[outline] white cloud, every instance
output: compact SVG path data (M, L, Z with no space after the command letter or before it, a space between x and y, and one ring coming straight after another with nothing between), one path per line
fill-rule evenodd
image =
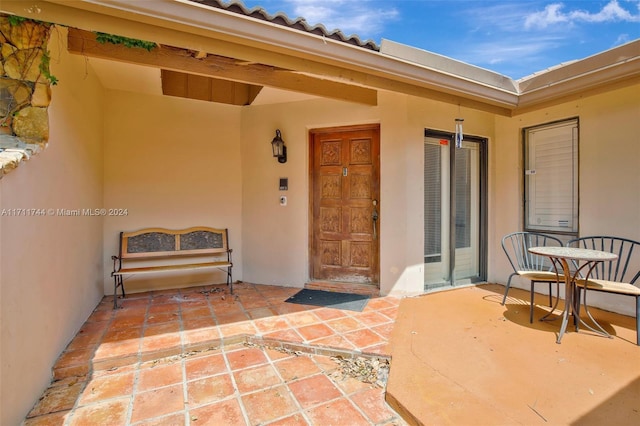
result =
M634 14L620 6L617 0L610 0L600 11L593 13L587 11L579 10L564 12L564 4L560 3L554 3L546 6L543 11L535 12L526 16L524 24L525 29L542 29L559 24L566 24L570 25L579 22L595 23L612 22L640 22L640 13Z
M321 24L330 31L337 29L348 35L353 33L371 35L380 33L384 28L384 24L399 17L399 11L393 7L379 8L373 8L370 1L366 0L355 1L351 0L324 0L320 2L316 0L285 0L292 6L294 13L298 16L303 16L310 25Z

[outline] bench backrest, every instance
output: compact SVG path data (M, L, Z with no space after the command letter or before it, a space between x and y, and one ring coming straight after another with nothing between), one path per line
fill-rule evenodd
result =
M227 229L220 229L205 227L193 227L181 230L172 230L161 228L147 228L136 231L120 233L120 259L127 259L163 257L217 254L228 252L228 234Z

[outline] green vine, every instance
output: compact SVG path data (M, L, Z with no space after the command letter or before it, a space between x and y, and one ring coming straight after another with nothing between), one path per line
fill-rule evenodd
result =
M124 37L100 32L96 32L96 41L103 44L106 43L110 43L116 45L122 44L123 45L130 48L142 48L148 51L150 51L157 46L156 43L147 41Z
M56 85L58 81L57 77L56 77L50 73L50 56L49 51L45 48L43 52L39 66L39 70L48 81L52 85ZM11 26L19 26L23 23L27 21L31 21L40 25L48 26L50 25L43 22L15 15L8 15L7 18L8 21Z
M50 55L49 51L45 49L42 56L41 62L39 68L40 71L44 76L50 83L52 85L57 85L58 81L57 77L56 77L50 73Z
M28 18L26 18L14 15L8 15L7 18L11 26L17 26L24 22L28 20Z

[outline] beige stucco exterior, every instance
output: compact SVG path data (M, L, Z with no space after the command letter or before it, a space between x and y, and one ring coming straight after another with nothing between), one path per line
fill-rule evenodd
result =
M447 102L380 90L376 107L318 98L294 102L239 107L164 96L106 89L97 77L90 60L65 52L65 28L57 27L51 40L52 71L59 79L49 111L51 134L48 148L0 180L0 209L127 209L124 215L83 217L4 215L0 218L1 424L19 424L49 382L53 363L104 294L112 294L111 255L117 254L118 232L153 226L177 229L196 225L229 228L235 279L254 283L301 287L309 280L309 206L308 131L317 128L379 122L381 131L380 262L381 294L415 295L423 292L423 129L453 131L454 117L464 115L466 132L489 140L488 282L505 283L510 271L499 244L503 234L522 229L522 128L571 117L580 119L580 234L616 234L640 241L640 81L618 83L510 117ZM180 274L127 280L127 292L211 283L211 275ZM279 128L288 148L288 162L280 165L271 155L270 141ZM633 316L632 299L601 297L597 304ZM289 177L288 205L279 206L278 178Z
M49 109L51 143L41 154L34 157L0 180L1 209L44 209L44 216L29 216L24 213L6 213L0 217L0 252L0 320L1 424L19 424L51 379L52 365L103 296L103 219L99 217L68 217L51 214L48 210L101 207L103 203L104 181L103 156L105 93L94 73L86 69L83 58L68 56L63 49L55 49L52 63L53 71L59 79L73 84L61 84L53 88L53 100ZM64 30L53 31L51 47L64 46Z

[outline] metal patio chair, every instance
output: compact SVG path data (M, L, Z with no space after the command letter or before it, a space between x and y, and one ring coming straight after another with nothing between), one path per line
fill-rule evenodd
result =
M587 302L587 294L593 291L609 293L635 297L636 303L636 344L640 346L640 242L625 238L610 236L587 236L569 240L567 246L610 252L618 255L617 260L598 263L591 272L587 281L580 279L576 280L577 298L577 308L579 313L581 291L584 289L583 303L588 316L593 320L589 312Z
M505 304L512 278L517 275L530 280L530 323L533 323L534 297L535 294L534 287L536 283L547 283L549 287L549 306L555 309L558 303L558 298L556 298L556 302L553 306L552 288L552 284L556 283L557 287L556 292L559 293L559 281L565 282L563 275L558 275L554 266L549 258L545 256L537 255L528 252L528 248L532 247L547 246L563 246L562 240L549 235L533 232L514 232L503 237L502 242L502 247L508 259L513 271L508 278L502 302L502 306Z

